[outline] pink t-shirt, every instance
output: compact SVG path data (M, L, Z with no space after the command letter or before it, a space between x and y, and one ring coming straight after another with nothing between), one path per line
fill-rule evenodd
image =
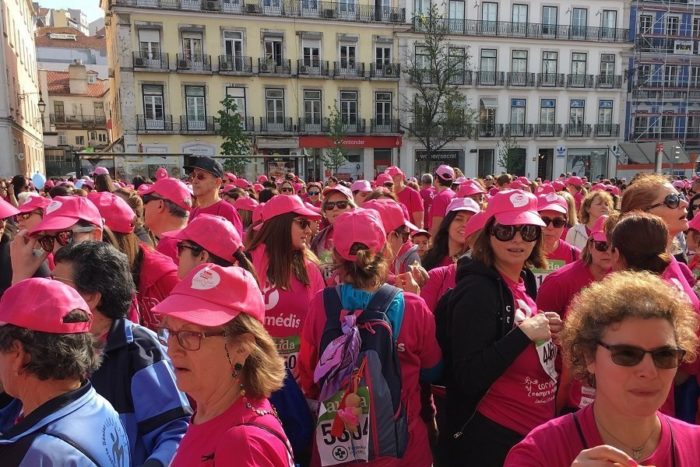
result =
M223 200L219 200L219 201L205 208L197 207L191 210L189 218L189 223L200 214L211 214L221 216L230 221L236 229L241 237L244 238L244 234L242 222L238 213L234 207L229 203Z
M530 343L503 374L494 382L479 404L477 409L481 414L497 424L516 432L525 435L533 428L551 419L555 413L555 398L557 386L557 375L555 367L557 348L551 339L538 346L534 343ZM538 313L537 304L527 295L523 279L516 283L503 276L504 281L512 293L515 306L515 319L516 325L525 319Z
M171 258L176 265L179 264L179 258L177 252L177 245L180 241L176 239L171 237L161 237L158 242L155 249L159 252Z
M684 273L675 257L671 256L671 262L661 276L665 280L676 287L676 288L684 293L697 312L700 313L700 301L688 282Z
M431 225L431 219L429 215L431 210L432 202L435 194L435 190L433 187L421 189L419 193L422 199L424 207L424 229L430 229Z
M425 301L429 309L434 313L438 302L448 289L455 287L456 281L456 274L457 268L455 262L447 266L436 267L428 272L429 278L421 289L421 296Z
M566 265L576 261L580 256L580 250L573 246L563 240L559 240L557 248L546 256L548 265L546 269L542 268L534 268L533 271L537 280L538 289L541 286L545 278L550 274Z
M249 467L291 467L292 463L287 448L281 439L264 429L257 426L243 425L248 422L261 425L278 434L286 441L286 436L278 419L270 414L260 416L253 410L271 411L271 405L267 400L249 401L244 397L241 397L223 413L205 423L197 424L190 424L184 437L181 441L170 467L187 467L219 465ZM251 403L253 409L246 406L247 401Z
M419 213L423 212L424 207L422 198L418 192L409 186L405 186L404 189L397 194L397 198L399 202L405 206L410 216L409 219L413 223L413 214L417 212Z
M445 216L447 207L452 199L456 196L455 192L448 188L438 193L434 196L431 208L430 216L431 222L434 217L444 218Z
M534 429L519 443L511 449L504 464L505 467L569 467L582 450L605 444L597 428L593 411L593 404L574 414L569 414L552 420ZM661 422L661 434L657 448L649 457L639 462L639 465L651 465L669 467L694 467L698 465L700 449L700 426L688 424L660 413L656 413ZM578 419L581 435L579 433L574 418Z

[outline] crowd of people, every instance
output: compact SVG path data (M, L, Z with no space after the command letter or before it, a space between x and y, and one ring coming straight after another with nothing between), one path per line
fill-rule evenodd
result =
M79 179L29 180L21 175L0 184L0 464L11 466L323 466L363 464L379 467L526 466L700 466L700 365L698 361L700 298L700 179L673 180L658 174L639 174L630 180L590 180L569 173L549 182L506 175L469 179L447 164L416 180L392 165L373 180L307 182L293 174L248 180L225 171L217 160L199 156L186 167L188 179L179 180L160 167L154 179L115 180L104 166Z

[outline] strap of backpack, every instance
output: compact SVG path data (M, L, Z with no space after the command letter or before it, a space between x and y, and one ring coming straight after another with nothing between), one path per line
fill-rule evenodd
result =
M366 309L370 311L381 312L386 313L386 312L394 299L401 289L384 283L375 293L370 300Z
M334 287L327 287L323 290L324 306L326 317L326 322L320 344L321 351L326 348L328 344L342 333L340 319L342 307L339 291Z

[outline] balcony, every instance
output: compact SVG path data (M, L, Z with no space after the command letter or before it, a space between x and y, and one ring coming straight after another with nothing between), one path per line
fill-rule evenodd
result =
M409 133L424 134L429 131L433 134L440 137L473 137L475 133L475 125L468 125L462 122L456 122L453 124L447 124L441 125L438 123L427 126L425 122L417 121L419 122L414 121L409 124Z
M220 55L218 58L219 62L219 66L218 70L220 74L253 74L252 57L240 56Z
M562 124L536 124L535 127L535 137L561 137L562 133Z
M169 71L169 57L168 53L163 53L157 54L149 53L133 52L132 57L132 65L134 69L145 69L151 71Z
M628 29L575 26L535 23L471 20L443 19L441 26L450 34L457 34L481 37L485 36L511 38L517 39L521 38L551 40L551 39L573 41L625 43L630 41L628 37ZM415 32L425 32L425 25L417 18L412 25Z
M364 79L365 69L364 63L351 62L345 61L338 62L334 62L333 67L333 77L343 79Z
M449 80L449 84L454 85L473 85L473 76L471 71L466 70L462 69L452 70L452 75Z
M183 115L180 118L180 134L212 134L216 133L216 127L214 117L199 117L199 118Z
M171 10L202 11L215 14L234 14L312 18L324 20L335 19L345 21L385 23L401 24L406 22L405 9L371 5L361 5L344 2L330 2L314 0L253 0L249 1L241 0L111 0L117 6Z
M297 75L300 77L308 77L312 78L319 77L328 77L330 73L329 70L329 61L322 61L314 60L310 61L306 60L297 60Z
M174 129L172 115L163 115L159 117L155 117L142 115L137 115L137 134L146 134L150 133L161 134L173 133Z
M486 71L477 71L476 74L476 80L475 84L478 86L503 86L505 73L504 72Z
M503 124L487 123L483 123L476 125L477 135L480 138L495 138L503 136Z
M620 126L619 124L594 124L594 133L596 137L619 137Z
M400 79L400 64L396 63L370 63L370 78Z
M517 72L509 72L507 75L508 82L508 86L519 87L534 87L536 82L536 77L535 73Z
M591 133L591 124L566 124L565 129L565 136L570 137L590 137Z
M398 119L370 119L370 134L380 133L384 134L389 133L400 133L400 125Z
M327 134L329 131L328 119L322 119L320 117L316 118L298 118L298 132L305 134Z
M504 131L503 136L514 137L525 137L529 138L533 136L533 124L520 124L510 123L508 124L504 124Z
M264 133L290 133L296 130L291 117L286 118L282 117L259 117L259 132Z
M594 88L594 76L585 74L568 74L567 77L567 87L574 88Z
M364 134L366 130L366 120L364 119L355 118L353 122L343 122L343 132L347 134Z
M596 75L596 79L595 88L613 88L620 89L622 85L622 75L603 74L599 74L601 75Z
M209 55L193 54L176 54L176 60L177 70L180 71L198 73L211 73L211 58Z
M50 123L56 126L56 128L67 129L71 128L79 129L106 128L106 119L105 115L67 115L63 113L52 113L49 115Z
M266 58L258 58L258 73L266 75L291 76L292 73L291 60L287 59L288 60L270 60Z
M538 76L537 87L565 87L565 74L547 73L539 73Z

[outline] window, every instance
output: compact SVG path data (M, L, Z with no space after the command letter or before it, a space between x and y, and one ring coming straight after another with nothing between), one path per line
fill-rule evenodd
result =
M341 69L349 70L354 71L356 67L356 44L341 44L339 48L340 61L340 65Z
M585 38L587 31L587 9L583 8L573 8L571 15L571 32L574 37L579 38Z
M601 24L602 28L601 32L603 38L610 39L614 39L616 31L617 11L613 10L603 10L601 20Z
M646 116L636 116L634 120L634 133L635 137L651 135L652 138L657 133L654 129L649 126L649 118Z
M575 99L570 100L569 128L569 134L573 136L583 136L584 124L585 100Z
M676 16L666 16L666 21L665 26L666 30L666 34L671 36L675 36L679 35L679 26L680 18Z
M675 134L675 127L676 117L672 116L664 115L662 118L661 124L662 138L673 138Z
M342 122L347 126L352 127L357 125L358 121L358 95L357 91L340 91L340 113Z
M540 132L541 135L549 135L553 136L554 134L555 117L556 101L555 99L541 99L540 112L540 117L539 121L541 129Z
M640 15L639 20L639 34L648 34L652 33L653 27L653 15Z
M311 41L309 40L302 40L302 61L304 66L309 67L316 68L320 68L320 41L316 40Z
M465 6L464 1L460 0L449 0L449 30L452 32L458 32L463 31L464 27L465 11Z
M391 132L392 116L392 92L375 92L375 120L376 126L380 129L387 129Z
M599 100L598 121L599 128L598 135L611 135L612 130L613 106L613 100Z
M487 34L495 34L497 25L498 17L498 3L488 2L482 2L482 33Z
M54 115L55 113L57 119L59 118L63 119L65 117L64 102L62 101L54 101Z
M265 61L269 64L275 66L282 66L282 38L273 37L266 37L264 41Z
M642 64L637 67L637 74L638 78L637 84L640 85L646 84L652 79L651 72L651 64Z
M450 84L465 84L465 74L466 52L464 48L450 47L448 51L448 67L451 74L449 80Z
M421 46L415 46L415 68L417 71L420 70L420 78L423 83L431 83L431 66L429 52L427 47Z
M95 74L89 73L87 77L87 80L88 84L95 84L97 81L97 77Z
M425 15L429 13L431 1L429 0L415 0L414 6L414 10L416 15L421 14Z
M160 44L160 31L152 29L141 29L138 31L139 41L139 50L141 57L146 60L160 60L161 47Z
M81 135L75 137L75 144L78 146L84 146L85 144L85 137Z
M187 129L190 130L206 130L206 115L205 94L205 90L204 86L185 86L186 113Z
M555 36L558 22L558 7L552 6L543 6L542 23L542 31L543 35L548 36Z
M664 68L664 74L665 86L673 87L677 86L678 78L678 66L674 65L666 65Z
M356 5L355 0L340 0L338 4L339 8L339 12L341 16L345 16L346 17L355 15Z
M236 105L235 109L235 113L240 114L242 124L244 129L247 129L248 122L247 121L247 113L246 92L246 88L242 87L236 87L230 86L226 88L226 95L231 97Z
M692 37L696 38L700 38L700 17L695 17L693 18L692 29Z
M482 49L480 59L480 84L490 84L495 85L496 75L496 67L497 53L496 49Z
M391 67L391 46L381 46L377 45L375 48L375 66L377 70L384 70L385 67Z
M198 33L183 32L182 37L182 50L184 59L194 62L203 62L202 49L202 35Z
M700 66L692 66L691 68L691 72L690 87L696 88L700 87Z
M232 58L234 62L241 59L239 58L243 56L243 38L241 32L229 31L224 31L224 51L226 56Z
M306 131L321 131L322 110L321 91L319 90L305 90L303 94L304 104L304 123Z
M576 75L586 75L586 69L587 53L572 53L572 61L571 74Z
M542 73L546 75L556 75L558 72L558 52L547 52L543 52L542 65Z
M143 85L142 89L143 97L143 104L145 123L145 129L149 129L153 130L158 129L164 129L164 122L165 118L164 113L164 109L163 86L157 85Z
M480 99L479 123L479 136L491 137L496 136L495 131L495 120L497 103L497 99L487 98Z
M98 139L97 137L98 142L102 143L106 143L107 141L107 134L103 133L98 133Z
M519 35L523 35L527 34L528 12L528 5L524 4L513 4L512 9L512 14L511 18L513 33Z
M265 89L266 111L266 118L267 128L270 130L284 130L284 89Z
M511 99L510 122L511 126L510 136L524 136L524 129L526 118L526 99Z
M528 54L527 50L512 50L511 71L515 73L523 74L527 72L527 58Z
M598 77L599 85L606 86L614 87L615 73L615 54L601 54L600 72Z

